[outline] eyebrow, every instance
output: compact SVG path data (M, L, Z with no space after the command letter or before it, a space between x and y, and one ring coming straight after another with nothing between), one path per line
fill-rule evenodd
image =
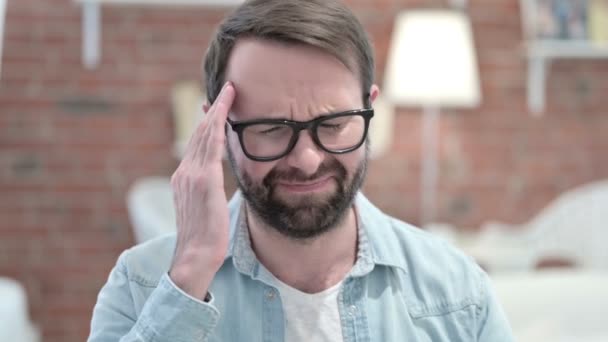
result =
M307 123L327 117L327 116L343 114L353 114L364 111L372 109L373 108L360 108L358 109L354 109L338 111L326 113L321 114L314 118L309 120L303 121L294 120L285 118L263 118L265 117L242 120L234 120L227 117L228 121L233 124L237 123L238 124L246 124L252 122L257 122L280 123Z

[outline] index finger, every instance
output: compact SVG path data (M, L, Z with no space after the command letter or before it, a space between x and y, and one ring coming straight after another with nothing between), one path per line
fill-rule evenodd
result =
M221 108L227 107L228 112L232 104L232 100L234 99L234 89L232 89L232 99L224 99L224 94L227 87L228 89L229 82L226 82L223 87L218 96L212 105L207 111L191 136L186 148L184 155L184 159L188 158L190 159L195 157L200 151L201 144L204 144L206 140L204 137L207 133L209 126L213 124L212 120L217 109L219 103L222 102ZM225 121L225 115L223 119Z
M225 128L227 116L232 106L236 93L233 85L229 82L228 82L216 100L213 106L209 111L209 122L206 131L208 131L206 138L200 141L198 151L199 156L204 156L204 159L210 161L221 160L223 154L223 150L225 146L226 133Z
M209 110L207 114L209 116L209 120L216 123L220 120L222 125L223 125L229 111L232 106L235 96L235 92L234 85L230 82L226 82L218 96Z

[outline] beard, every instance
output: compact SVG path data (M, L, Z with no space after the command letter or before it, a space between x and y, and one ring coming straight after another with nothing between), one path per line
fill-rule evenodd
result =
M324 161L313 175L307 176L298 169L279 170L275 167L263 178L262 182L256 182L244 171L238 169L229 145L227 146L229 160L239 188L253 214L262 220L265 225L286 237L297 240L305 240L317 237L335 228L342 220L352 205L355 197L362 185L367 171L367 165L369 150L369 145L365 143L366 153L349 181L347 169L335 157L331 156ZM331 175L331 182L335 183L334 189L330 193L303 195L293 197L286 199L280 197L276 190L278 182L309 182L321 179Z

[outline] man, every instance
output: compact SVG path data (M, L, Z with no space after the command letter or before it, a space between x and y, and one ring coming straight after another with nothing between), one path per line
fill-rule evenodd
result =
M246 2L222 23L210 46L205 61L209 105L204 108L207 115L192 137L183 160L172 177L178 228L177 235L160 238L128 250L120 257L98 299L93 315L90 341L512 341L509 328L484 273L466 257L422 231L381 213L359 191L367 170L368 152L367 128L373 115L372 103L380 93L373 81L374 64L371 46L358 20L338 0L254 0ZM222 154L225 147L240 190L228 204L223 187Z

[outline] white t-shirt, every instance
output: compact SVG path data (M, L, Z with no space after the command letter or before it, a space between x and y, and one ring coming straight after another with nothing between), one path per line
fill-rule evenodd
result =
M302 292L282 282L268 271L265 267L261 266L260 271L266 273L267 277L278 290L282 302L285 320L285 342L292 342L300 341L313 342L330 342L343 341L340 318L338 307L338 295L343 281L319 293L310 294Z

